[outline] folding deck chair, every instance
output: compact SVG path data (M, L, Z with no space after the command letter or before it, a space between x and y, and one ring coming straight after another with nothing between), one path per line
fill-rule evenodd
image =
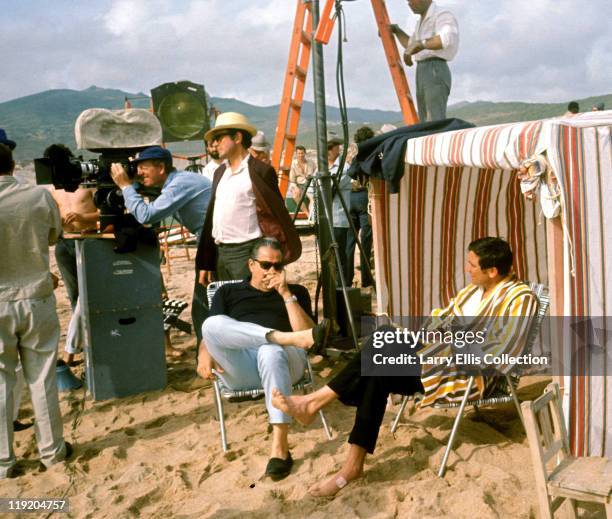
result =
M555 383L547 386L544 394L534 401L522 402L525 426L531 454L540 509L540 516L544 519L552 519L556 510L567 500L568 504L566 509L569 517L576 518L576 507L579 501L600 503L604 505L608 519L612 519L612 460L604 457L573 457L570 452L568 437L562 410L559 385Z
M254 401L258 400L264 397L264 391L261 387L242 390L233 390L224 386L218 373L214 369L213 372L217 377L213 382L213 386L215 394L215 399L220 427L221 441L224 452L229 451L228 447L224 414L223 401L234 403ZM292 386L293 391L303 391L305 394L315 389L314 382L314 376L310 361L307 355L306 362L306 368L302 379ZM207 295L209 306L211 305L214 294L221 285L240 282L240 280L230 280L228 281L219 281L210 283L207 288ZM322 409L319 413L327 438L331 440L332 436Z
M438 474L439 478L444 476L449 456L453 446L459 425L466 407L471 406L476 410L482 406L492 406L514 402L524 428L525 425L519 400L516 393L517 377L509 373L505 374L506 388L497 390L491 395L485 398L471 401L468 398L475 379L474 374L469 378L464 398L459 402L440 403L434 404L434 408L446 409L451 408L460 408L455 418L444 456ZM543 284L529 283L530 288L538 299L539 305L538 312L531 326L524 350L526 353L530 352L539 334L541 324L546 313L550 302L547 288ZM410 397L404 396L401 403L400 408L392 423L391 431L395 432Z

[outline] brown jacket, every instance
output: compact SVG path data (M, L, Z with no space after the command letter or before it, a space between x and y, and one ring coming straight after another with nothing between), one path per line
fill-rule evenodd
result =
M278 187L278 182L275 170L270 166L252 157L248 161L249 173L254 192L258 222L263 236L271 236L277 238L283 246L283 255L285 263L290 263L297 260L301 254L301 241L292 222ZM227 165L223 164L214 172L211 199L207 210L201 237L198 246L196 258L196 267L200 270L214 271L216 267L217 249L212 236L213 218L217 187Z

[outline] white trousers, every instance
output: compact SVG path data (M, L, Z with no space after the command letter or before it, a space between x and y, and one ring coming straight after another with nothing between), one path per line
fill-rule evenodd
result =
M218 315L207 318L202 327L202 335L209 353L224 370L220 377L224 385L232 390L264 389L266 406L268 411L270 424L290 423L292 418L271 405L272 389L277 388L284 394L291 394L292 385L302 379L306 366L306 351L292 346L286 347L268 343L265 335L272 330L253 323L241 322L224 315Z
M14 405L17 364L21 361L24 379L30 389L35 418L35 432L41 460L47 467L64 459L66 453L56 380L56 362L59 337L59 324L55 307L55 298L52 294L48 298L13 301L8 302L0 301L0 478L6 478L16 461L13 449L13 431Z

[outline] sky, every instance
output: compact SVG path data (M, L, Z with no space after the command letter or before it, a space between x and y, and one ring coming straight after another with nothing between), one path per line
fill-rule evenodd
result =
M0 102L50 89L67 88L79 90L95 86L147 93L158 84L186 79L203 84L211 96L236 98L257 105L279 104L297 0L90 0L81 3L74 0L1 0L0 43L4 71L0 76ZM438 0L438 5L449 8L457 18L460 29L459 55L450 63L453 79L450 103L481 100L500 101L559 102L612 92L612 32L608 26L612 15L611 0ZM344 1L348 41L343 46L346 93L348 106L399 110L369 0ZM335 82L337 27L325 52L327 104L337 105ZM385 0L391 21L411 32L417 20L405 0ZM310 74L305 97L312 101L313 92ZM415 68L406 68L413 93Z

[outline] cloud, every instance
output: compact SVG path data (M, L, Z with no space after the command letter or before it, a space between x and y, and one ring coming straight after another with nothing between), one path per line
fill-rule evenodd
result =
M294 0L102 0L78 5L66 0L49 3L33 0L9 7L0 21L0 44L3 49L19 49L2 57L8 74L1 80L0 101L51 88L84 88L93 85L145 92L163 82L187 79L202 83L213 96L235 97L251 103L268 105L279 103L296 5ZM438 0L452 10L460 23L461 41L457 58L451 64L453 83L451 102L482 99L489 100L559 101L609 92L612 60L612 42L605 15L609 0L578 2L571 0L482 0L476 1ZM350 105L397 110L398 104L369 2L344 2L348 39L343 48L347 99ZM327 103L337 104L335 89L337 29L325 51ZM417 19L403 2L386 2L391 19L410 30ZM306 88L306 99L312 99L311 75ZM406 70L414 92L414 69Z

